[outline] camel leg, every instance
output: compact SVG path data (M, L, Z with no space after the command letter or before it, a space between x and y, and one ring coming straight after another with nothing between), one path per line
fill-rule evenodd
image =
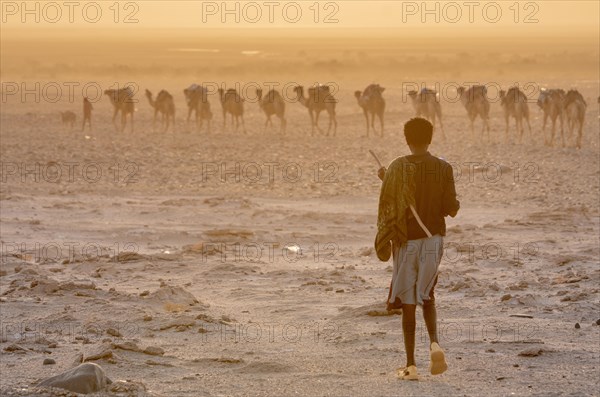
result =
M241 118L242 130L245 135L247 132L245 128L245 124L244 117L242 114L241 116L238 116Z
M545 140L545 144L551 146L553 146L553 142L555 134L556 120L552 120L551 133L549 144L546 138L546 134L544 133Z
M337 119L335 111L335 109L334 108L331 112L330 117L330 125L332 120L333 121L334 127L334 131L333 135L336 136L337 132Z
M131 133L135 132L134 131L134 114L132 110L131 115Z
M310 109L308 111L311 121L311 136L314 135L315 125L313 111L314 110Z
M580 149L581 149L582 131L582 123L580 123L578 132L577 143L577 148Z
M545 112L544 114L542 130L544 138L545 144L546 145L548 145L547 137L546 132L546 124L548 116ZM554 125L554 122L553 123Z
M376 134L375 119L376 115L373 111L373 113L371 113L371 127L374 133L375 134Z
M315 121L315 125L318 131L322 134L323 132L319 126L319 119L321 111L322 110L316 110Z
M384 133L384 116L383 112L379 112L378 115L378 119L379 117L381 131L380 132L380 136L383 137Z
M114 111L112 121L114 127L117 132L119 129L118 125L116 123L116 118L119 111L118 108L115 108Z
M369 137L369 121L367 109L363 108L363 112L365 119L366 123L367 137Z
M170 116L168 115L166 115L166 126L164 127L164 131L162 132L167 132L169 128L170 124Z

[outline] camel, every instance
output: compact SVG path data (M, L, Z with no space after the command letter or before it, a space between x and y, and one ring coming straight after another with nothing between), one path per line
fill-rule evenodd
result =
M563 109L563 105L565 94L564 90L560 89L546 89L542 88L537 102L538 105L542 110L544 114L543 127L544 140L546 145L552 146L553 144L555 134L556 120L558 118L560 122L560 127L562 143L564 148L564 139L563 116L564 111ZM552 123L552 129L549 142L546 135L546 125L548 117L549 117Z
M87 97L84 97L83 102L83 115L82 132L84 132L85 128L86 120L88 123L90 132L92 129L92 114L93 106L92 104Z
M370 84L362 92L357 90L354 94L358 102L358 104L363 110L366 122L367 132L367 137L369 137L369 112L371 115L371 127L376 134L375 123L375 115L379 118L381 129L380 137L383 137L384 131L384 112L386 103L382 96L382 92L386 89L378 84Z
M276 115L280 120L280 131L284 134L287 123L285 116L285 102L283 98L276 90L272 89L263 97L261 87L256 90L259 106L263 111L267 118L265 125L265 130L268 124L272 125L271 116Z
M192 84L188 89L184 89L184 93L188 107L188 113L187 120L188 126L191 117L191 113L195 111L196 128L198 132L201 128L204 120L207 120L207 133L211 133L211 126L212 114L209 101L208 100L208 90L200 85Z
M499 95L500 93L501 105L504 110L506 128L505 132L506 142L508 142L509 123L509 119L511 116L515 118L517 131L519 135L519 143L521 143L524 129L523 124L523 118L527 123L530 135L531 135L531 128L529 120L529 109L526 96L518 87L514 86L508 89L508 91L500 90Z
M61 116L62 123L64 126L68 126L70 131L72 131L74 124L76 120L76 115L74 112L70 111L66 111L64 112L60 112Z
M112 121L118 131L119 129L115 122L116 117L119 111L121 112L121 124L120 133L125 130L127 114L130 114L131 118L131 131L133 134L134 128L134 114L135 108L134 104L133 91L129 86L121 89L115 90L116 89L105 90L104 94L108 96L114 108L114 111Z
M160 112L162 116L163 132L165 132L168 130L171 120L173 123L173 131L175 126L175 107L173 97L171 94L164 90L161 90L158 94L155 101L153 100L153 96L151 92L146 89L145 94L154 110L153 131L155 131L157 114Z
M417 117L423 116L427 119L430 120L435 128L436 118L439 119L440 127L442 133L442 137L445 139L444 130L442 120L442 111L438 93L434 90L428 88L424 88L419 92L412 90L407 93L411 99Z
M231 114L231 118L232 126L235 118L235 130L237 133L241 118L242 129L245 134L246 132L245 125L243 116L244 110L243 103L244 105L244 99L238 94L236 90L231 88L225 91L221 88L218 89L221 105L222 105L223 123L223 129L227 128L226 127L226 114L229 113Z
M490 129L489 124L489 118L490 104L487 98L487 88L484 86L478 85L480 86L473 86L467 89L464 87L458 87L457 91L460 97L461 102L466 109L470 122L471 134L474 135L474 120L479 115L483 121L482 136L485 130L487 130L489 139L489 133Z
M581 147L582 132L587 104L582 95L575 89L571 89L566 93L564 103L564 110L567 122L567 126L569 129L569 136L572 136L574 128L578 125L578 133L576 142L576 146L579 150Z
M330 86L317 84L316 85L308 89L308 97L304 97L304 90L303 86L298 86L294 87L299 103L307 108L311 119L311 134L314 136L315 126L320 133L322 133L322 131L318 124L319 116L322 110L328 111L329 119L329 127L326 135L328 136L331 130L332 123L334 127L334 131L333 135L335 136L337 131L337 121L335 111L337 101L330 92Z

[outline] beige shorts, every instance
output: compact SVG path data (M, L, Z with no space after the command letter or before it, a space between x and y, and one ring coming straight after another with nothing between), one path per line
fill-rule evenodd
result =
M441 260L443 252L443 240L442 236L438 234L428 238L414 240L410 240L399 248L395 247L393 253L393 263L392 296L390 301L394 301L395 297L399 298L403 304L417 304L422 305L425 301L434 299L433 291L437 280L438 270Z

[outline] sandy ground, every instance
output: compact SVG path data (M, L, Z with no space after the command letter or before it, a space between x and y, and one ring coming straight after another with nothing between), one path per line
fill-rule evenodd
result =
M441 345L446 349L449 371L438 377L428 375L427 335L422 322L418 324L417 361L423 380L404 384L394 374L404 363L400 316L369 316L368 311L382 309L391 275L391 263L379 263L373 251L379 183L370 148L386 163L409 152L401 134L401 124L413 114L410 104L403 101L400 81L385 84L388 104L386 137L365 138L363 117L351 93L368 85L368 79L340 79L337 137L310 136L307 112L298 103L288 103L288 131L263 130L264 117L254 102L246 104L247 135L223 129L219 105L213 96L214 133L194 132L184 124L183 80L159 84L148 79L140 87L167 88L175 95L178 112L175 133L152 132L150 107L140 93L135 133L116 133L110 124L110 106L105 98L95 105L93 132L71 131L60 125L57 110L73 109L81 117L78 104L3 103L0 132L2 164L1 219L2 223L0 385L1 395L52 395L35 389L36 382L67 369L83 359L100 364L112 380L130 380L131 390L110 395L204 396L474 395L598 395L600 374L599 229L599 164L598 80L552 80L553 86L578 86L588 103L582 150L574 149L574 137L567 138L567 148L544 146L539 108L530 102L532 132L516 145L512 125L510 143L504 141L504 124L499 103L492 103L491 138L471 134L461 104L443 102L446 141L436 134L430 151L454 164L461 210L455 219L449 219L437 296ZM55 359L55 365L41 365L45 358Z

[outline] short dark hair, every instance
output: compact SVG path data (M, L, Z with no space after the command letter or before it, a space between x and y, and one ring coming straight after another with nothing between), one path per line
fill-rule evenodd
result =
M406 122L404 126L404 134L408 145L414 145L421 146L428 145L431 143L433 132L433 125L427 120L423 118L417 117L418 118L413 118Z

